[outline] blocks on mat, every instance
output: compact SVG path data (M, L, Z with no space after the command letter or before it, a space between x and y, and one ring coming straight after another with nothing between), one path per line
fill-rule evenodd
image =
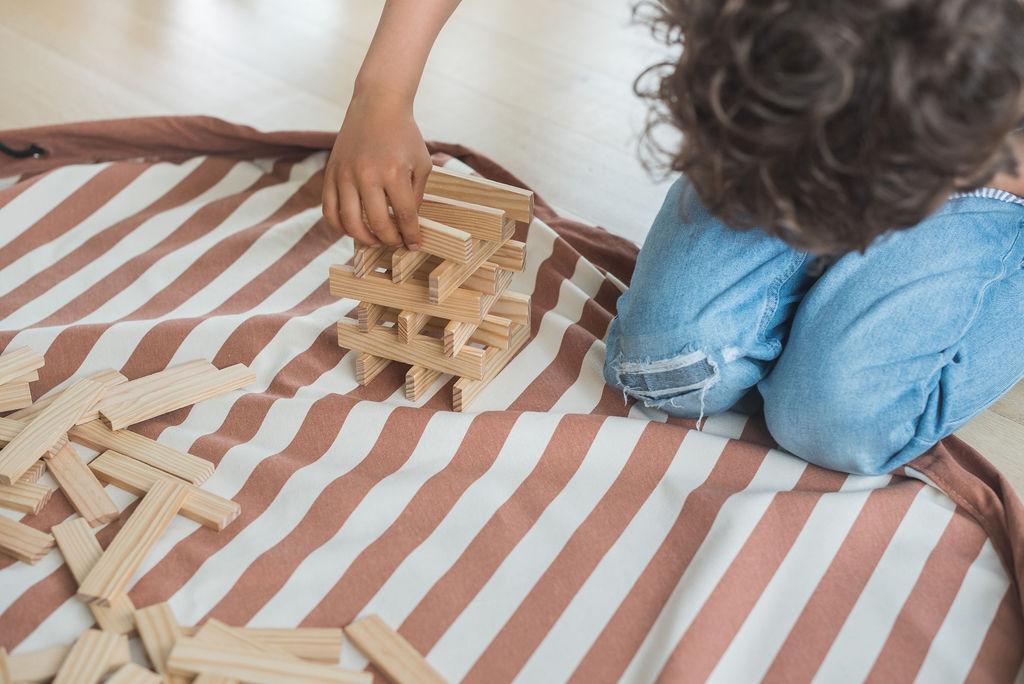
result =
M332 295L359 301L357 321L342 320L338 325L338 345L360 353L356 360L357 381L363 386L373 381L392 361L409 366L405 385L406 397L416 401L441 374L457 376L452 395L452 409L461 412L527 343L530 331L530 297L509 290L513 273L524 270L526 244L512 239L517 222L529 223L533 217L533 192L435 167L428 181L426 195L420 210L420 224L424 239L421 251L413 252L381 246L358 247L352 266L333 265L329 274Z

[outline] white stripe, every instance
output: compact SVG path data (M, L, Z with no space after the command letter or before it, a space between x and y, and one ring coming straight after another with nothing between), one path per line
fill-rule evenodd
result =
M15 185L21 180L21 176L11 176L9 177L0 178L0 190L6 189Z
M590 413L601 400L605 383L603 375L603 365L605 353L605 344L600 340L596 340L583 358L579 375L577 379L562 395L551 409L550 413Z
M918 493L874 569L814 678L815 682L860 681L867 676L887 638L929 555L936 545L953 515L954 504L939 491L925 487Z
M718 461L727 442L720 438L692 431L685 437L662 480L580 588L557 621L517 676L519 682L567 681L657 551L662 541L675 524L689 494L704 482Z
M253 623L268 626L279 624L297 625L334 586L348 568L364 550L387 531L428 481L448 466L458 450L471 424L471 419L456 413L438 412L431 417L409 458L399 469L376 482L331 539L305 557L285 584L276 594L253 618Z
M462 679L479 656L518 607L570 537L604 495L620 473L646 426L638 421L612 421L604 423L579 469L501 564L485 585L434 646L429 655L430 660L445 664L445 672L453 682Z
M794 487L808 465L791 455L773 450L768 453L749 485L741 492L730 496L722 506L706 537L644 639L623 676L624 681L646 682L656 680L664 663L748 538L777 493Z
M196 158L179 165L167 163L157 164L144 171L118 193L86 218L52 241L23 254L0 272L0 292L6 293L15 289L34 275L72 253L88 240L96 236L104 230L140 212L176 186L202 162L204 158Z
M890 476L872 477L849 476L838 493L826 493L822 495L789 551L718 663L710 678L713 682L758 681L764 677L780 648L825 574L871 493L886 486L891 480Z
M0 323L6 327L13 329L24 328L48 317L122 265L135 257L148 251L177 229L203 207L220 197L240 191L254 182L259 176L258 168L243 163L237 165L215 185L195 200L152 217L127 235L115 245L83 268L62 281L59 287L52 288L14 312ZM53 248L60 249L59 241Z
M109 163L68 166L52 171L16 197L0 209L0 247L6 246L37 222L91 179L109 166Z
M930 646L915 681L923 683L942 681L965 681L987 634L1000 604L1011 585L999 556L990 540L986 540L978 556L967 570L963 582Z

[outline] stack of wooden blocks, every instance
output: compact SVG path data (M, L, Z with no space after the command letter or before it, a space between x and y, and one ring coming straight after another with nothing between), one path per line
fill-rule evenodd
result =
M371 382L391 361L408 365L405 388L407 398L415 402L441 375L457 375L452 394L452 409L462 412L528 341L530 333L530 297L508 290L513 274L525 268L526 244L512 239L517 223L529 224L533 218L533 192L436 167L429 178L420 211L421 250L379 246L357 248L353 266L332 266L330 276L331 294L359 301L357 322L341 321L338 325L338 345L359 352L356 362L357 381L363 386Z

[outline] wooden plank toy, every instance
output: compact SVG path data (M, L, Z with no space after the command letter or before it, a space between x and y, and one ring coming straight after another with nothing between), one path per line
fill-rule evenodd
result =
M115 672L111 677L106 680L105 684L160 684L164 681L159 675L149 670L147 670L133 663L127 663Z
M55 542L52 535L38 530L22 523L0 515L0 552L24 562L33 564L43 557L54 546Z
M392 629L377 615L369 615L350 624L344 628L345 633L354 644L388 679L397 684L443 684L447 682L406 639Z
M420 228L424 237L421 250L359 247L351 266L335 265L330 268L330 289L333 296L357 300L356 322L339 321L337 328L338 344L356 352L356 380L361 386L372 382L392 362L410 366L406 378L406 397L411 401L419 400L441 375L456 375L452 391L452 408L462 412L529 341L531 297L509 290L513 274L526 268L526 243L513 239L517 224L533 222L533 193L522 189L435 167L428 180L428 190L420 209Z
M54 684L92 684L98 682L107 673L126 664L130 659L128 643L125 635L91 629L81 634L62 663L53 680Z
M93 473L71 446L66 445L55 454L46 455L46 462L48 469L75 510L94 528L118 518L119 510L102 485Z
M184 631L177 621L173 612L167 603L158 603L141 609L137 609L134 616L136 627L151 665L161 674L167 674L166 661L176 641L184 635ZM187 681L181 678L175 678L168 676L169 683Z
M69 432L70 440L97 451L112 450L130 457L195 485L203 484L212 474L215 467L211 462L188 453L178 451L172 448L129 430L112 430L102 421L97 420L71 428Z
M26 347L22 347L0 355L0 385L8 384L31 374L45 364L43 356Z

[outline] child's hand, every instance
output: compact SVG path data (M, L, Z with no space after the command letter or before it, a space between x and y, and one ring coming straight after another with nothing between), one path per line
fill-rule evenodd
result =
M326 168L323 196L323 215L331 225L365 245L385 244L394 246L403 245L415 251L420 245L418 209L432 164L425 143L413 118L411 103L396 95L385 93L359 93L352 100ZM398 223L389 217L389 204Z

